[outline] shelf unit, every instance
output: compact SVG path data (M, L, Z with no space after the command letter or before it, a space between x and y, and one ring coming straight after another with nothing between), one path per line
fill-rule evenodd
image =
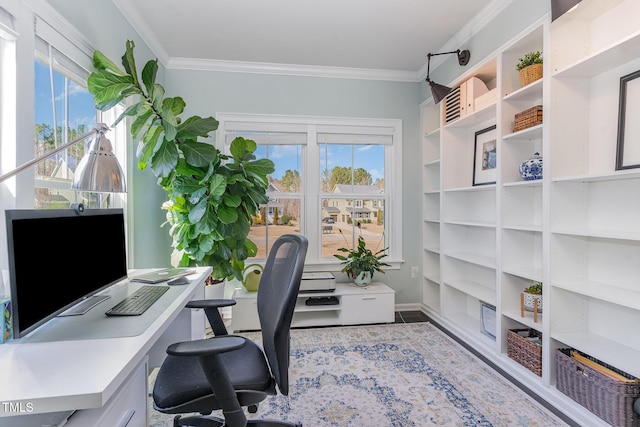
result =
M429 316L497 364L517 380L582 425L608 425L604 421L556 389L556 349L572 347L640 378L640 286L636 278L640 277L640 169L615 170L620 78L640 69L640 2L633 0L582 0L578 8L551 23L547 15L451 84L455 86L472 77L480 77L490 89L496 88L496 102L453 122L444 124L443 105L435 105L430 100L421 106L424 170L423 193L423 265L422 308ZM507 331L518 328L532 328L542 333L542 376L537 376L507 356ZM474 132L496 124L497 167L496 184L473 186ZM515 65L519 57L536 49L544 52L544 78L521 88ZM544 282L543 306L536 323L531 312L520 313L520 293L534 281ZM543 106L544 123L513 133L514 114L537 105ZM541 180L523 181L518 166L537 152L544 158L544 174ZM496 306L496 341L481 333L480 308L482 302Z

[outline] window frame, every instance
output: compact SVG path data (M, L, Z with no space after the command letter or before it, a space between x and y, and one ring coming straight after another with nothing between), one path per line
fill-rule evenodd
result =
M322 234L321 217L321 207L322 199L335 199L337 194L320 192L320 144L318 140L318 133L391 134L392 144L385 144L385 182L384 197L389 205L385 209L385 236L389 252L385 261L391 264L391 269L399 269L403 259L402 243L402 119L358 118L319 116L226 113L215 113L219 124L216 134L215 146L225 154L229 154L229 146L226 141L227 132L251 129L257 131L305 132L307 136L302 152L302 173L303 184L301 200L301 215L304 219L300 230L310 241L305 264L306 269L316 271L336 271L340 269L340 261L321 257ZM337 198L355 198L350 194L344 194Z

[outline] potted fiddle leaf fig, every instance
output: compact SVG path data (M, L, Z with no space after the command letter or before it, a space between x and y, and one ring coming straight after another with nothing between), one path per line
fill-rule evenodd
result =
M99 51L94 52L93 58L96 69L88 78L88 88L98 109L106 110L127 99L129 105L112 126L128 116L133 118L130 131L132 138L138 142L137 152L139 169L150 168L167 194L167 200L162 207L167 210L167 222L173 242L172 264L176 266L210 265L213 269L212 278L221 280L235 278L241 281L245 260L257 254L257 246L248 239L252 219L260 205L269 202L266 194L268 175L274 171L274 163L267 159L256 159L254 153L257 147L254 141L237 137L230 145L230 155L223 154L211 144L198 139L205 138L219 126L216 118L193 116L185 119L181 117L186 105L182 97L165 97L165 89L155 81L158 68L157 59L148 61L138 76L134 56L134 43L127 40L121 68Z

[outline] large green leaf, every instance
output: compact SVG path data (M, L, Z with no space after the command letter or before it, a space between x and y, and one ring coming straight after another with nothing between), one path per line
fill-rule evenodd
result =
M149 97L153 97L154 86L157 74L158 66L158 59L154 60L149 60L143 68L142 75L141 74L143 84L144 84L147 91Z
M252 153L256 150L256 144L253 140L248 140L242 137L236 137L232 142L230 148L230 152L234 158L238 161L244 160L245 156Z
M203 199L191 209L188 216L189 220L192 224L196 224L202 218L206 211L207 205L207 199Z
M146 107L145 102L139 109L138 115L134 121L131 126L131 134L134 139L138 138L139 133L145 126L149 120L152 116L153 112L150 108ZM148 109L144 110L144 108L145 107Z
M128 75L124 71L120 69L117 65L106 56L102 53L96 50L93 55L93 62L96 69L101 70L109 70L114 73L123 76Z
M135 84L139 85L135 60L133 53L133 50L135 46L134 42L129 39L126 43L126 49L125 54L122 59L122 62L125 69L131 76Z
M234 208L223 205L217 207L216 211L221 222L225 224L232 224L238 220L238 211Z
M174 97L172 98L168 98L164 99L163 103L163 107L162 114L171 114L171 117L179 116L183 112L186 105L182 97ZM177 126L177 121L173 123Z
M242 200L240 195L234 194L226 194L224 195L223 196L223 201L225 205L231 207L235 208L239 206L240 206Z
M174 169L177 163L178 157L178 152L175 145L172 141L164 140L157 151L156 151L151 160L151 169L157 177L161 177L169 175Z
M275 171L275 167L273 161L266 159L261 159L245 163L245 170L260 176L264 178L269 174L273 173Z
M213 117L203 118L197 116L193 116L184 121L178 128L177 138L182 139L187 139L201 137L206 137L211 132L218 128L219 122L215 119Z
M217 158L219 151L214 146L210 144L191 141L186 141L181 143L179 148L183 152L186 162L194 166L201 167L206 167Z
M209 184L209 192L212 197L219 197L223 195L226 189L226 177L219 175L215 175L210 178Z
M133 84L133 79L129 76L120 76L104 70L94 72L90 75L87 81L88 89L94 96L94 101L102 103L117 98L125 90L135 88Z

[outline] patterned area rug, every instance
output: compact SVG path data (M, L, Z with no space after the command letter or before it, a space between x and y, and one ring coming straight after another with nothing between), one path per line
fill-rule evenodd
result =
M562 421L430 323L403 324L292 330L291 339L290 393L288 397L276 396L263 401L256 416L302 422L304 427L343 426L371 427L396 426L565 426ZM172 417L150 410L150 427L171 426ZM259 340L259 334L245 334L252 339Z

